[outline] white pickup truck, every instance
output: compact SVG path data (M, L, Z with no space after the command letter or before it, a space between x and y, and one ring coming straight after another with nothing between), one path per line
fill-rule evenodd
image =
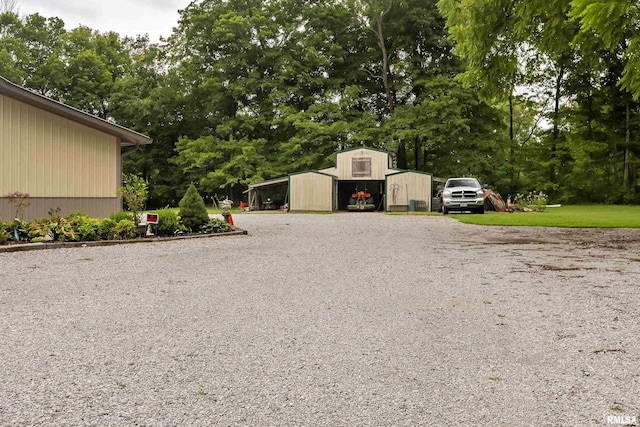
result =
M475 178L450 178L447 181L441 193L441 199L442 213L447 214L451 211L470 211L484 214L484 192L483 188Z

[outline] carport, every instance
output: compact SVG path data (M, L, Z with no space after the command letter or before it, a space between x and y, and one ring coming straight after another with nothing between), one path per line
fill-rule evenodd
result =
M248 203L250 210L267 210L278 209L282 206L288 203L288 187L289 177L282 177L265 181L255 184L250 184L248 189L243 192L243 194L248 194Z

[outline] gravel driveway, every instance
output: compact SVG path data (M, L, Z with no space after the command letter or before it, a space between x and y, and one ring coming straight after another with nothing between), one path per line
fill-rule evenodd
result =
M460 224L452 218L354 213L329 215L243 214L233 219L251 235L136 245L53 250L0 254L0 425L283 426L422 425L551 426L607 424L606 415L640 416L640 244L639 230L600 231L487 228Z

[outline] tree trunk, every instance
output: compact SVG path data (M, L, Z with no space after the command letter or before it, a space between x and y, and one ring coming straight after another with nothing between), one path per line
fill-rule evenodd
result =
M421 146L419 137L415 137L414 148L414 170L420 170L420 150Z
M433 166L429 166L431 165L429 161L428 154L426 148L423 148L422 156L423 160L423 166L426 171L434 172L434 168Z
M513 89L509 96L509 129L510 147L509 164L510 192L515 192L515 170L514 165L515 159L514 120Z
M588 139L591 140L593 139L593 99L591 75L589 75L588 82L588 96L587 100L588 112L587 125Z
M407 160L405 143L404 142L400 142L397 153L397 167L400 169L406 169L407 167Z
M549 179L551 183L555 183L556 175L555 163L557 147L559 136L559 110L562 82L564 74L564 66L561 66L556 79L554 112L553 117L553 127L550 164L549 173Z
M624 189L628 189L630 186L630 147L629 149L630 142L630 110L629 103L627 100L625 107L626 107L625 128L625 143L624 158L623 181Z
M376 32L379 46L381 50L383 63L382 66L382 75L385 92L389 110L390 113L393 113L395 105L394 98L391 89L389 79L390 74L390 70L388 60L388 55L385 44L384 39L383 24L383 20L385 13L381 13L377 18L377 30Z

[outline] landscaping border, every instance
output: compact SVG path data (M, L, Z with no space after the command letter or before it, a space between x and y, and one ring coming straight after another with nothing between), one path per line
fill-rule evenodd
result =
M0 245L0 254L5 253L52 249L87 247L104 246L108 246L124 244L147 243L156 243L170 241L182 240L198 238L204 238L228 236L249 235L247 230L234 227L233 231L222 233L200 234L181 236L146 238L141 238L122 240L106 240L90 241L68 242L35 243L31 243L8 245Z

